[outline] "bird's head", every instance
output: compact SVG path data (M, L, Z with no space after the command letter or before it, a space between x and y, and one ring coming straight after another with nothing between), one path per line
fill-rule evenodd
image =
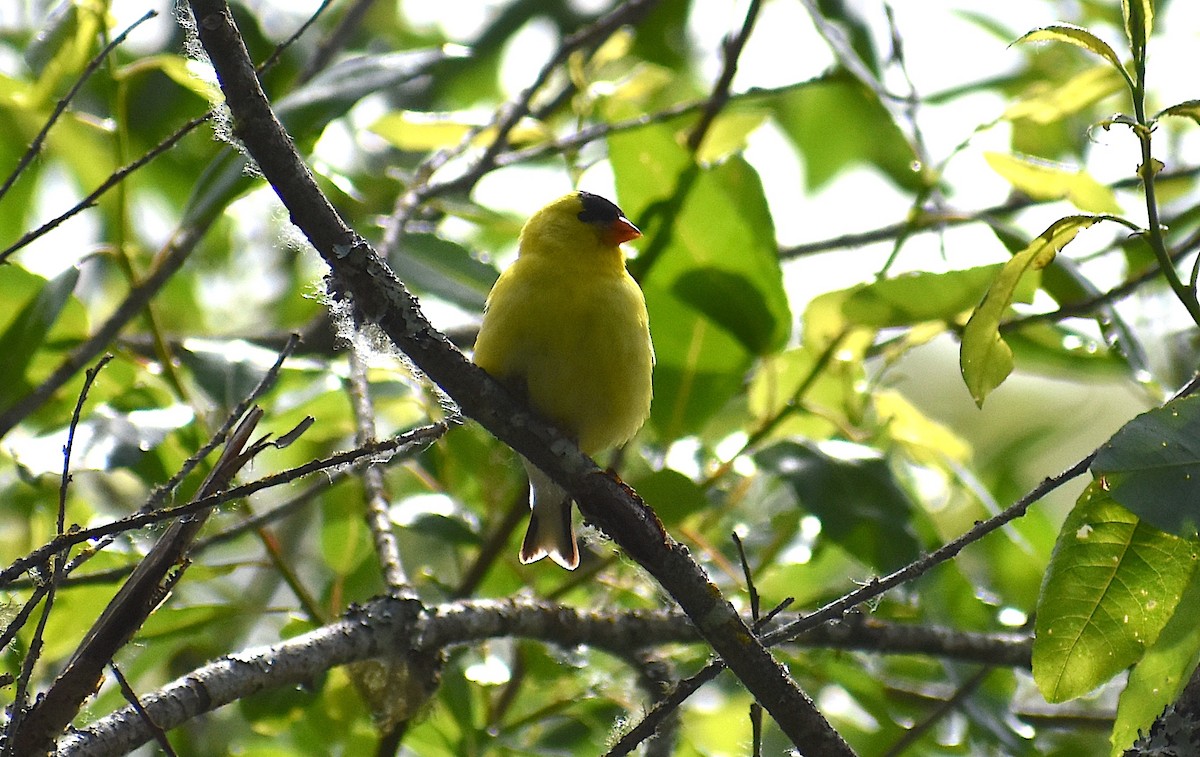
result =
M547 205L532 216L521 232L520 243L521 254L535 253L586 255L592 252L616 251L620 244L641 236L641 232L614 203L597 195L586 192L573 192Z

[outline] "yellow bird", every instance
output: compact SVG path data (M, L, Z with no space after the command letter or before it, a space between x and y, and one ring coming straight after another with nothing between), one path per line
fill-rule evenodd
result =
M533 408L576 441L583 452L593 455L631 440L649 415L654 357L643 293L626 269L621 244L642 235L614 203L588 192L573 192L535 212L520 232L518 259L504 271L489 294L474 351L474 362L514 391L526 397ZM568 494L537 467L525 460L530 482L530 522L519 554L523 564L548 556L567 570L578 567L579 556L572 524L572 501Z

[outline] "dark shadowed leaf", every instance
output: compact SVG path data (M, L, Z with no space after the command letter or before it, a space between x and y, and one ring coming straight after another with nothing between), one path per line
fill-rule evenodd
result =
M1200 524L1200 397L1193 396L1176 400L1142 414L1125 425L1099 450L1090 470L1114 499L1146 521L1170 533L1186 536L1193 535Z
M848 456L836 457L810 443L788 441L771 446L755 456L755 461L782 479L793 491L802 507L820 518L823 536L836 543L856 558L881 571L891 571L918 557L921 545L905 525L912 519L913 503L896 481L886 460L868 448L845 444Z
M496 269L471 256L469 251L460 245L430 234L410 234L405 236L402 248L389 257L389 264L400 279L418 291L428 292L470 312L477 312L482 308L488 294L497 277Z
M72 267L42 285L23 305L0 335L0 403L0 408L7 407L30 388L25 375L31 361L45 346L46 339L68 303L79 277L79 269ZM19 302L20 290L40 280L22 271L11 269L7 276L10 280L5 287L5 298L8 303Z

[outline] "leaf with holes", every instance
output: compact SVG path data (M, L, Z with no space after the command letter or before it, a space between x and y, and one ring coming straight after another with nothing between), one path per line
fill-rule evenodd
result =
M1096 481L1083 494L1061 528L1038 601L1032 662L1035 681L1048 702L1060 702L1086 694L1141 658L1174 612L1197 564L1196 544L1155 529L1112 500Z

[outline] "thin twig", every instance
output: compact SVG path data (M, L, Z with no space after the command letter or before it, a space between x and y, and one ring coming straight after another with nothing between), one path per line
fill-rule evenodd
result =
M402 564L397 540L393 531L381 466L368 464L359 471L364 490L366 510L365 517L373 538L385 583L391 591L410 596L415 596L408 588L408 580ZM357 350L351 349L350 356L349 392L356 422L356 444L361 446L375 441L376 427L365 363Z
M508 136L521 120L531 112L533 99L559 67L566 62L574 51L588 45L597 45L625 25L633 22L661 0L631 0L620 4L612 11L595 22L565 38L535 76L533 82L514 99L497 109L488 125L472 131L454 148L441 151L423 161L414 172L416 183L409 191L402 194L385 224L379 252L385 259L398 248L407 223L416 213L418 208L434 194L445 192L449 185L430 184L429 180L436 171L453 157L465 151L477 134L485 129L495 129L495 135L492 141L466 171L455 179L453 185L456 191L468 191L484 175L494 169L508 144Z
M884 577L875 579L818 610L760 636L760 640L768 647L796 639L800 635L829 621L841 618L851 609L901 584L914 579L958 554L962 549L1023 515L1032 504L1067 482L1086 472L1097 453L1097 449L1059 474L1045 479L1009 507L986 521L977 522L972 529L935 551ZM628 754L637 743L652 734L657 723L670 712L668 708L676 708L704 683L714 678L726 666L722 660L714 659L693 677L680 682L677 691L647 713L643 720L620 740L621 752L615 748L608 754L617 755ZM1190 395L1200 388L1200 372L1175 395L1175 399Z
M722 70L698 121L690 131L687 138L687 149L694 154L699 148L717 116L730 99L730 88L738 67L738 62L748 40L761 8L761 0L751 0L738 33L727 37L722 45L723 61Z
M884 753L882 757L900 757L926 733L935 725L959 707L965 699L977 690L994 668L990 666L982 666L961 685L957 688L953 695L943 701L924 719L905 731L899 739Z
M5 745L4 754L14 754L14 738L19 732L26 713L29 682L35 665L39 658L43 644L44 633L55 599L57 587L63 578L68 548L53 553L51 574L44 591L45 601L18 679L10 717L5 729ZM108 354L86 372L83 386L78 396L68 429L66 442L63 449L63 466L60 480L59 499L56 523L56 535L62 537L65 530L65 515L68 490L71 479L70 469L75 433L81 418L83 407L92 385L101 370L113 358ZM3 635L11 637L19 627L10 624ZM31 610L33 599L25 606Z
M16 577L30 569L46 563L54 552L73 545L187 516L201 510L241 498L262 490L279 486L314 473L356 465L414 447L424 447L439 438L449 427L444 423L437 423L415 429L397 437L362 447L338 453L231 488L219 494L200 498L186 504L128 516L103 525L69 532L16 560L0 573L0 588L4 588Z
M150 10L115 37L86 65L65 96L58 101L55 108L18 162L17 166L0 187L0 200L4 197L21 174L38 154L50 130L64 112L77 93L113 50L121 44L136 27L158 15L156 11ZM4 260L6 254L0 254L0 263Z
M56 228L64 222L80 212L93 206L99 198L131 174L174 146L185 136L197 127L213 118L210 112L189 121L137 159L113 172L104 182L69 209L35 229L26 233L16 241L0 252L0 263L4 262L13 254Z
M115 663L110 663L109 668L125 698L153 736L154 740L168 757L177 757L177 754L170 743L165 732L153 719L142 704L139 697Z

